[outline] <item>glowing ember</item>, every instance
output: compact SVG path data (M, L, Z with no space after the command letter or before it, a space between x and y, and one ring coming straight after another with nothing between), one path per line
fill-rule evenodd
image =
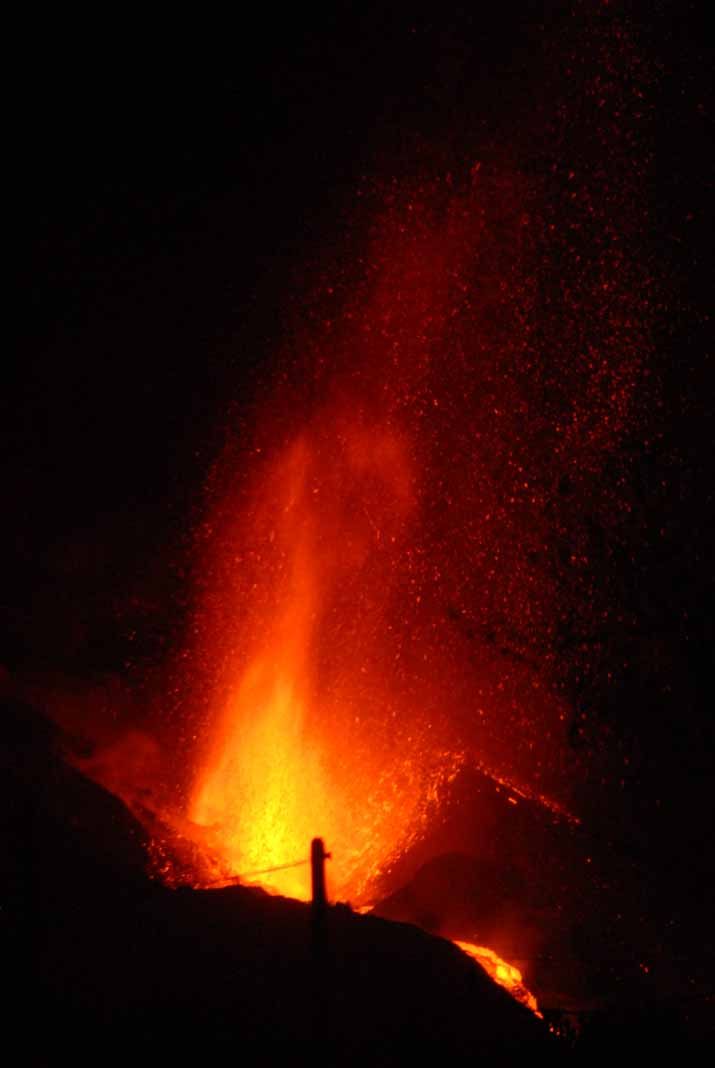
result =
M464 941L455 941L455 944L478 963L496 983L503 987L509 994L537 1015L541 1016L536 999L525 986L521 971L515 966L503 960L491 949Z

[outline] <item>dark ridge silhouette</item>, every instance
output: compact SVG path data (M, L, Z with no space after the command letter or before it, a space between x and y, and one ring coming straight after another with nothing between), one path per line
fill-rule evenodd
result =
M30 1061L69 1055L79 1062L156 1048L165 1056L218 1047L243 1051L277 1041L312 1041L347 1052L375 1043L399 1045L419 1040L434 1042L446 1050L480 1052L550 1046L554 1042L543 1023L509 997L452 944L409 925L356 914L345 904L328 908L320 960L313 952L309 906L240 886L214 890L167 889L145 875L149 844L145 833L122 803L62 760L62 736L33 709L16 701L2 704L1 736L3 836L3 953L11 993L8 1018Z

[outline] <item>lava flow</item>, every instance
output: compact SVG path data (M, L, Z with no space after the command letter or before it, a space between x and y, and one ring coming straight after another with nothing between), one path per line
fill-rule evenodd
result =
M514 965L505 961L491 949L468 942L455 940L455 944L478 963L496 983L504 988L519 1002L536 1014L540 1015L536 998L525 986L521 971Z

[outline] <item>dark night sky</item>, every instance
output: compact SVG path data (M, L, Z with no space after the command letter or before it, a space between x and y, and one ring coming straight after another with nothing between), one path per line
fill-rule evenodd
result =
M20 340L3 389L3 594L0 609L0 661L13 671L56 670L76 674L122 670L126 611L117 630L111 605L134 590L144 603L136 618L150 659L170 637L172 612L181 614L180 568L203 481L229 418L240 421L270 375L286 302L306 262L319 255L357 181L384 160L399 173L418 146L444 137L453 158L474 134L469 127L478 111L481 139L502 133L533 105L533 74L544 60L544 35L556 44L569 18L567 3L506 3L482 17L466 6L433 5L427 14L409 5L336 5L331 14L258 12L236 30L204 24L195 39L151 36L135 26L120 36L101 26L47 26L24 56L17 86L14 165L19 184L11 214L20 220ZM684 745L706 750L711 742L709 660L712 637L711 456L712 376L706 313L710 299L712 214L712 51L705 28L705 4L665 2L630 6L645 47L658 63L653 239L673 295L659 319L658 357L670 405L665 444L650 466L667 468L673 492L654 506L653 523L678 510L667 548L637 565L643 601L660 602L671 588L675 607L665 623L666 640L687 650L678 659L696 697ZM86 604L84 627L97 634L89 644L72 636L78 600ZM665 732L656 747L664 755L670 743Z

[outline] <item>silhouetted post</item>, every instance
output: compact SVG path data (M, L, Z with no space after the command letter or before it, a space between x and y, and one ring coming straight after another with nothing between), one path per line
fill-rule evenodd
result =
M314 910L325 910L327 903L325 875L325 860L330 858L330 854L325 852L323 840L319 838L313 838L311 846L312 892L312 904Z
M322 838L314 838L311 843L312 902L311 907L312 942L314 957L319 958L323 954L325 935L325 918L327 910L327 902L325 872L325 860L330 858L330 854L325 852L324 844Z

